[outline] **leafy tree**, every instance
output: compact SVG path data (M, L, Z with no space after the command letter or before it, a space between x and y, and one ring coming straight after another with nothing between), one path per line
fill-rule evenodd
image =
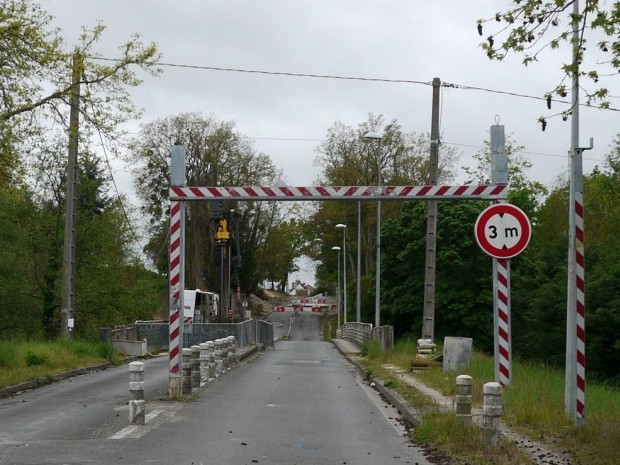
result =
M489 351L492 347L493 337L491 259L479 249L474 237L473 229L477 216L488 204L480 201L452 201L438 203L438 209L436 271L436 335L438 339L448 336L462 336L473 337L478 348ZM409 334L420 335L422 326L426 237L426 209L423 202L408 202L402 206L400 217L386 221L382 229L385 245L382 266L382 319L395 327L395 332L400 335Z
M260 255L266 259L261 262L267 269L259 275L265 276L268 281L278 283L278 290L285 292L289 274L298 270L295 264L295 260L300 257L304 242L304 234L302 222L297 218L291 218L275 226L270 235L269 241L265 243Z
M395 119L386 123L383 117L370 114L367 121L361 123L355 128L336 122L328 131L326 139L316 150L318 154L315 163L324 169L318 182L328 185L350 185L369 186L376 185L379 166L383 185L420 185L428 183L430 138L428 134L405 133ZM334 228L337 223L347 224L348 247L346 260L348 276L355 277L357 268L356 250L360 246L362 251L362 263L360 275L369 276L374 272L375 260L373 243L376 239L376 202L360 201L362 223L358 224L358 202L321 202L308 220L308 236L320 240L324 245L310 252L310 257L320 262L317 268L318 289L332 287L336 281L337 263L331 247L342 243L341 231ZM457 153L451 149L442 146L440 152L439 180L446 181L452 178L451 168ZM401 202L382 202L382 219L397 216ZM368 132L383 132L380 149L376 141L367 141L363 136ZM370 289L364 288L362 292L362 301L370 302ZM361 228L361 244L357 243L357 227ZM355 290L355 283L352 278L349 283Z
M147 248L162 272L167 272L167 250L165 246L168 220L168 191L170 183L170 154L172 145L179 141L187 147L186 162L186 172L187 184L191 186L215 186L272 185L280 175L267 155L256 153L248 139L235 131L234 123L217 121L214 117L207 117L197 114L183 114L150 123L144 127L139 137L132 143L130 160L134 165L134 178L143 213L151 222L150 241ZM235 210L239 215L240 242L242 253L242 264L238 276L244 292L250 293L271 270L281 266L269 261L278 257L260 255L276 226L281 223L288 213L279 203L227 201L223 202L194 202L187 205L186 226L186 257L192 257L186 261L186 288L219 289L219 252L213 246L215 238L215 224L213 217Z
M81 88L80 97L80 107L82 130L93 127L104 133L112 141L118 136L115 131L119 124L139 114L131 101L128 89L142 83L133 70L134 66L154 76L159 72L154 63L159 56L155 44L143 45L136 34L120 46L120 57L112 62L94 61L99 57L93 50L96 43L102 39L105 28L100 22L91 29L84 28L78 44L68 51L60 30L51 28L50 24L53 18L44 11L41 6L28 0L5 0L0 5L0 99L0 182L8 183L12 181L19 166L20 145L29 139L29 147L34 145L32 138L39 139L46 136L42 129L45 124L68 127L68 98L78 84ZM73 80L73 62L75 57L79 79Z
M478 20L478 31L480 35L488 35L482 47L490 59L501 61L511 52L523 57L523 64L528 65L538 60L544 49L558 50L563 42L577 48L577 59L561 66L565 76L547 96L547 103L550 108L553 94L563 98L568 94L565 80L577 74L581 77L587 78L592 84L592 90L587 91L588 104L597 100L602 108L610 107L609 93L605 79L616 74L620 66L620 40L618 34L620 23L620 2L616 0L607 2L596 0L585 0L578 14L573 14L573 0L514 0L511 6L502 12L497 12L492 18ZM572 36L573 24L579 29L579 44L572 44ZM586 47L589 36L602 38L591 47Z
M566 338L566 263L568 232L568 182L563 182L553 189L539 209L530 245L523 255L527 262L527 267L520 265L524 262L519 255L519 265L513 274L513 301L518 303L513 312L514 344L515 352L523 357L540 360L558 366L563 366L564 362ZM614 161L618 148L617 142L608 156L607 167L596 169L584 179L585 197L586 299L586 347L588 372L592 376L617 381L619 376L616 362L620 356L620 341L618 337L620 306L618 287L618 260L620 256L620 246L615 232L618 225L617 205L620 193L617 166Z

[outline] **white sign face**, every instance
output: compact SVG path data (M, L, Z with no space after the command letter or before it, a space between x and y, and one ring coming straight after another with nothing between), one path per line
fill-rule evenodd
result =
M531 226L529 220L523 211L517 207L513 205L505 203L499 203L491 206L484 210L479 216L476 222L475 229L475 234L477 242L484 252L494 257L507 259L515 256L522 252L529 242L531 235Z

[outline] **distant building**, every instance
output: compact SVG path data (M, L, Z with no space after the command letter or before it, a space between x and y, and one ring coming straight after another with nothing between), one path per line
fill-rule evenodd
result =
M291 290L288 294L294 296L307 297L311 296L315 293L316 289L311 285L303 283L299 280L295 280L291 285Z

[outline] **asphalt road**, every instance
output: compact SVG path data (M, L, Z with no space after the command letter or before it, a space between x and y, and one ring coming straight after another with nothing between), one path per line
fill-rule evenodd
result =
M210 464L214 465L237 464L428 464L422 452L409 441L396 412L381 400L376 392L359 379L354 369L331 344L320 340L318 315L304 313L296 315L289 313L271 317L291 323L290 340L278 342L275 350L269 348L253 361L242 364L201 389L194 400L183 402L166 401L162 397L167 389L167 361L165 357L147 361L145 373L147 408L147 421L145 426L128 426L128 367L124 366L56 383L0 401L0 464ZM273 332L289 329L286 325Z

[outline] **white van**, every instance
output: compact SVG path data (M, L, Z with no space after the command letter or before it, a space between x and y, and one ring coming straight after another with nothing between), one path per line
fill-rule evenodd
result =
M184 298L184 324L189 325L194 323L199 324L213 322L219 315L219 295L213 292L203 291L199 289L193 290L184 290L183 300Z

